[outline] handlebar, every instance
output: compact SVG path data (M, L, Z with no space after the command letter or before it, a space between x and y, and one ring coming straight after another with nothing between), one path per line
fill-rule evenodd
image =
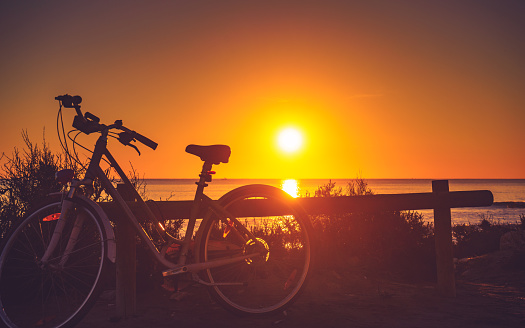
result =
M123 133L119 134L119 141L124 144L129 144L129 142L135 140L140 142L146 146L154 150L157 148L158 144L150 139L138 133L123 126L119 126L121 127L116 127L124 131ZM121 124L121 121L117 121L116 124Z
M95 132L101 132L105 130L118 129L122 131L119 135L118 139L122 144L134 147L135 149L137 148L129 143L135 140L154 150L157 148L158 144L150 139L122 125L122 121L120 120L115 121L115 123L108 126L100 123L100 119L96 116L88 112L83 115L79 107L83 99L79 96L72 96L65 94L54 98L59 101L66 108L75 108L77 114L74 119L73 123L73 127L82 132L88 134Z
M157 148L158 144L150 139L138 133L133 131L134 135L134 139L135 139L143 144L148 147L154 150Z

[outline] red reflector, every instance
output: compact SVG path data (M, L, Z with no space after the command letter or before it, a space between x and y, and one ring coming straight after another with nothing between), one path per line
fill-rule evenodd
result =
M166 253L166 254L171 255L179 251L180 251L180 245L173 243L167 248Z
M214 171L207 171L207 174L212 175L216 174L216 172Z
M50 215L49 215L43 218L43 221L47 222L48 221L58 220L60 216L60 213L55 213Z

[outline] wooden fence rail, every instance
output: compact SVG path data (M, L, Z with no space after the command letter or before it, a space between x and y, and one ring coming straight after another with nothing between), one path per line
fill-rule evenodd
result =
M493 197L490 191L482 190L480 191L466 191L396 194L386 194L358 196L317 197L301 198L293 199L298 203L311 215L326 214L333 214L353 212L384 211L393 210L393 211L431 209L445 207L450 208L491 206ZM192 201L156 201L147 203L154 213L159 212L166 219L189 219ZM236 209L234 214L245 215L282 215L287 214L285 210L267 200L248 200L245 206ZM111 203L99 203L110 218L120 215L121 211L117 204ZM128 202L128 205L137 217L146 217L145 211L136 202Z
M432 193L389 194L357 196L320 197L298 198L293 200L301 205L311 215L357 212L392 211L434 209L434 221L437 273L437 288L444 296L455 297L455 286L452 246L451 219L451 208L491 206L493 202L493 195L489 190L471 191L461 191L449 192L448 180L434 180L432 184ZM278 215L287 215L286 210L267 200L251 200L244 203L242 207L231 209L232 214L257 216ZM148 204L154 213L160 212L165 219L189 218L192 201L158 201ZM129 249L135 245L130 245L117 249L117 268L128 271L126 275L134 275L135 268L119 266L119 261L125 266L134 261L134 256L132 261L128 260L131 254L119 255L118 249ZM99 203L110 218L120 217L121 211L115 203ZM127 287L117 280L117 287L120 283L122 292L117 291L117 304L119 301L119 293L128 295L120 299L129 298L129 290L135 291L135 279L128 279L128 284L134 284ZM135 311L135 300L120 302L128 302L130 311L126 310L126 306L117 305L117 312L121 308L119 315L124 317ZM142 209L134 202L128 202L128 204L137 217L145 216ZM133 242L133 238L121 235L119 242L126 240ZM119 224L117 222L117 239L119 239L118 228ZM129 230L120 230L130 234Z

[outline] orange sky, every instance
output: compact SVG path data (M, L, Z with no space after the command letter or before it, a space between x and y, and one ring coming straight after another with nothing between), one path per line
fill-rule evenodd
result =
M0 152L11 153L14 146L22 146L21 131L27 129L32 140L40 142L44 126L47 140L55 148L59 147L55 127L58 105L53 96L65 93L82 95L82 109L96 114L106 123L122 118L124 124L160 143L156 152L142 147L142 156L113 142L113 152L124 165L130 161L147 178L194 178L200 169L199 159L184 152L186 144L229 144L233 150L230 163L216 167L218 178L362 178L525 178L525 91L525 1L480 1L209 1L1 1L0 6L0 132ZM295 126L304 132L304 147L297 154L285 154L275 146L279 130L288 126ZM93 145L93 137L79 139L86 146ZM68 124L73 120L73 110L64 113Z

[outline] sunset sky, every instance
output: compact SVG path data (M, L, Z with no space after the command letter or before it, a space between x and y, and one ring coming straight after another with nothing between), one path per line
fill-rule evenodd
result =
M92 112L107 124L121 118L126 126L160 143L155 152L141 145L142 156L112 140L109 147L126 168L130 163L147 178L195 178L199 172L201 160L183 151L188 144L226 144L232 147L230 162L216 167L218 178L395 178L525 178L525 1L493 0L451 1L245 1L39 1L0 1L0 151L10 155L15 147L23 148L21 133L26 128L32 141L40 143L45 127L45 137L53 149L59 150L55 128L58 104L53 97L66 93L83 96L82 110ZM278 136L283 129L293 127L303 135L299 149L287 153L279 147ZM64 110L67 127L71 126L75 110ZM91 148L95 139L90 136L78 138L82 144Z

